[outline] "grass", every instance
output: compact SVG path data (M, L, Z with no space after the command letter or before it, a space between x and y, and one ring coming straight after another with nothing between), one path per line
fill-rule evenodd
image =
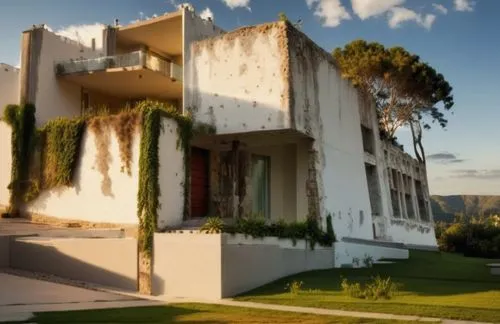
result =
M295 323L299 324L328 323L405 323L392 321L328 316L303 314L244 308L202 304L175 304L177 305L113 309L43 313L36 314L36 318L29 321L41 324L83 323L87 324L96 323L149 323L153 324L176 323L270 323Z
M282 279L235 298L239 300L278 304L325 308L423 316L491 322L500 322L500 277L493 277L485 265L496 261L476 258L466 258L457 254L433 252L411 251L410 259L392 264L375 265L372 269L336 269L308 272ZM340 289L341 275L351 280L364 281L378 274L385 277L389 276L396 282L403 284L403 287L396 296L389 300L365 300L352 298L344 295ZM285 285L294 280L302 281L304 285L302 291L295 297L284 290Z

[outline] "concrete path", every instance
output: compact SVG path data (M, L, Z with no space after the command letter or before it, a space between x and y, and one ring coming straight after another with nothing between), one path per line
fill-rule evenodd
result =
M103 291L85 289L51 282L38 280L0 273L0 322L11 321L23 321L29 319L34 312L75 310L148 306L164 304L166 302L157 302L150 300Z

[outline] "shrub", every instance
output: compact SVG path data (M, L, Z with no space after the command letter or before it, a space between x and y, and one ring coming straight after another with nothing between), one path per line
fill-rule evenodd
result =
M220 233L222 232L224 228L224 224L221 218L219 217L209 217L202 227L200 229L201 232L204 232L208 234L213 234Z
M443 233L438 240L441 251L462 253L466 256L473 257L496 258L500 258L500 228L493 226L486 222L481 223L456 223L452 225Z
M396 283L389 277L385 279L379 276L378 276L365 283L364 285L358 282L350 282L344 278L341 281L341 288L343 293L348 296L355 298L376 300L379 299L391 299L397 292L400 288L401 284Z
M285 290L288 290L289 293L294 296L298 295L302 290L302 287L304 283L301 281L300 281L295 280L290 283L287 283L285 286Z

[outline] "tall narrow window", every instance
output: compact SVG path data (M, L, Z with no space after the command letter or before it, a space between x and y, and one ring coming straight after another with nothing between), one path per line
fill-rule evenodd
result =
M267 218L269 217L270 209L270 160L268 156L253 155L252 158L252 203L253 201L252 209L253 213Z

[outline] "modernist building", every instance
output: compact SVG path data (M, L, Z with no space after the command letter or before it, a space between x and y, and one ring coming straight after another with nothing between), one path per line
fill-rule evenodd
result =
M186 8L177 12L125 26L104 27L102 48L87 47L57 35L40 26L22 33L22 57L19 97L21 101L35 103L37 110L37 122L40 126L54 117L77 117L92 109L106 106L112 113L145 98L168 102L184 114L191 114L194 120L215 126L216 134L195 137L192 141L189 190L182 190L183 159L175 151L175 140L169 124L160 142L162 207L159 213L159 228L181 228L203 222L204 217L216 215L229 219L258 214L270 220L298 221L309 216L316 216L324 227L327 215L332 216L337 242L332 250L328 250L306 265L286 267L285 260L275 267L285 267L272 275L226 289L218 286L216 296L230 295L284 275L299 271L350 264L353 258L372 256L376 258L405 256L409 247L436 248L425 167L399 148L380 140L374 104L342 77L332 56L287 22L276 22L224 32L210 21L203 20ZM91 134L84 143L78 189L68 189L64 192L45 194L27 207L27 212L57 219L68 219L94 223L137 224L135 200L138 175L129 176L110 170L115 195L103 196L99 189L99 176L93 167ZM272 250L277 243L250 243L244 239L224 238L218 244L234 246L253 244ZM172 243L172 239L158 235L155 250L156 265L162 267L157 245ZM189 196L189 215L182 215L185 194ZM221 267L237 264L226 258ZM8 199L2 190L1 204L6 205ZM186 241L201 239L188 234ZM273 254L254 259L261 262ZM2 178L2 189L9 182ZM222 281L231 282L225 277L223 269ZM111 153L119 155L115 146Z

